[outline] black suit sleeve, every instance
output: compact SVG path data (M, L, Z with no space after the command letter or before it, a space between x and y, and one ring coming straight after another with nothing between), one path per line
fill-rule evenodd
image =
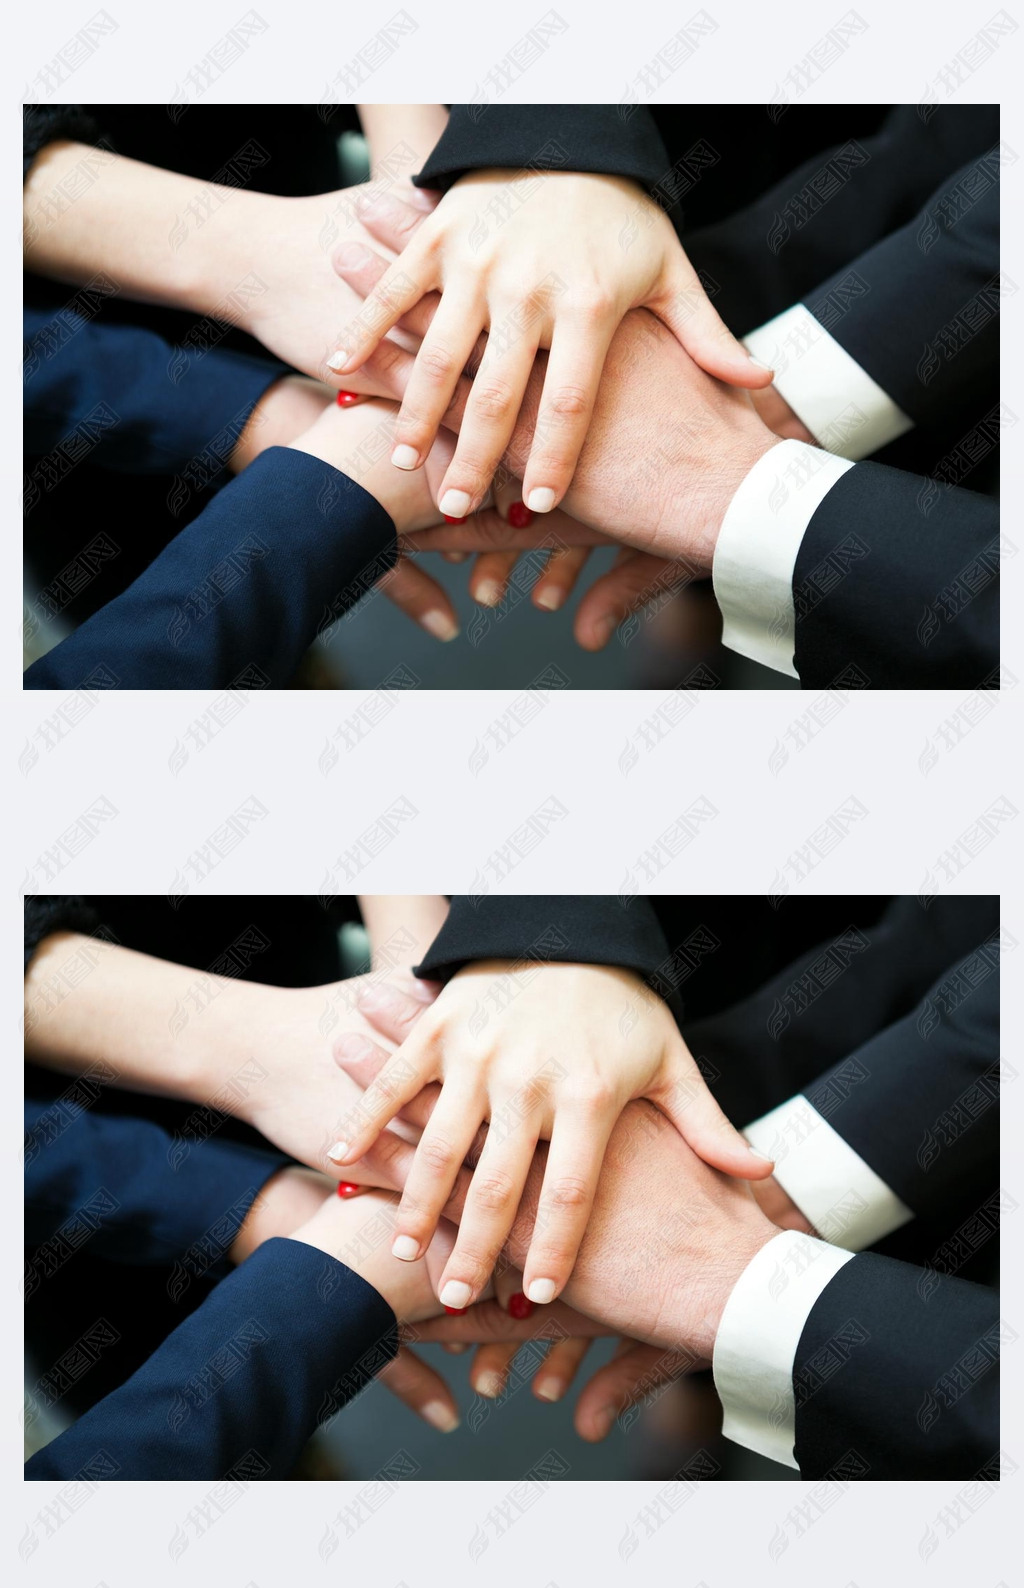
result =
M640 895L628 901L615 896L556 896L453 897L446 922L415 973L445 981L466 963L491 958L614 965L634 969L667 998L669 991L658 983L670 956L667 941L649 900Z
M927 1271L869 1252L846 1263L820 1295L806 1321L795 1355L793 1377L796 1412L795 1454L802 1478L851 1477L868 1480L964 1479L984 1473L999 1454L998 1298L993 1289L946 1277L934 1291L922 1282Z
M974 688L992 685L999 658L999 509L993 499L871 462L857 463L838 479L816 510L803 537L794 567L795 667L803 687L825 687L851 664L856 665L872 688Z
M321 1251L298 1241L272 1238L214 1289L202 1305L175 1329L140 1369L25 1465L27 1479L143 1480L287 1478L319 1421L334 1414L395 1356L398 1344L395 1316L381 1296L354 1272Z
M262 687L285 687L317 633L356 603L395 562L395 528L387 512L354 481L317 458L292 448L269 447L172 541L129 588L28 669L23 680L27 689L78 688L86 678L108 677L108 688L222 688L254 674ZM103 532L97 556L117 554L115 533Z
M609 105L508 105L453 105L445 132L414 181L420 186L446 189L466 172L491 168L557 170L598 173L632 178L648 189L655 189L670 167L667 152L649 110Z

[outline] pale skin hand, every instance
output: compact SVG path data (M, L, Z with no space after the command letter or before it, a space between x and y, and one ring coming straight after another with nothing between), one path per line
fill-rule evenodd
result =
M613 337L586 436L564 504L575 519L636 550L682 563L688 578L706 577L711 573L715 546L727 508L752 467L779 439L757 416L748 394L707 376L648 309L628 312ZM548 355L538 354L503 462L513 475L522 476L537 428ZM353 265L336 256L338 272L363 295L371 291L387 267L379 258L367 259L361 247ZM459 430L463 422L468 398L463 383L443 417L447 429Z
M454 1251L442 1277L441 1299L449 1306L464 1307L479 1297L509 1233L539 1139L551 1142L539 1224L524 1265L525 1295L534 1302L548 1303L566 1286L593 1203L606 1142L627 1101L644 1095L655 1101L697 1151L726 1171L761 1179L771 1173L770 1161L754 1153L713 1101L667 1007L634 973L611 967L586 965L531 965L494 961L468 966L452 978L428 1013L415 1010L403 992L377 983L360 998L361 1013L401 1047L367 1091L330 1157L337 1166L357 1162L404 1105L431 1081L443 1081L439 1099L418 1148L397 1221L397 1257L418 1258L449 1196L457 1173L484 1118L491 1121L487 1141L472 1187Z
M357 900L370 943L372 970L385 974L399 962L411 972L411 967L422 960L447 919L450 907L448 899L441 895L360 895Z
M550 511L565 495L589 425L608 347L626 311L647 305L704 369L750 389L768 384L771 373L755 362L719 320L667 217L633 180L571 172L483 170L463 177L445 195L434 213L409 233L407 245L340 338L333 368L357 371L385 333L427 294L440 289L442 299L403 399L393 460L399 468L420 467L480 333L489 333L455 456L441 486L443 512L462 517L479 507L508 443L537 349L551 349L536 438L524 470L524 500L533 511ZM395 199L386 195L361 207L360 218L379 237L395 228Z

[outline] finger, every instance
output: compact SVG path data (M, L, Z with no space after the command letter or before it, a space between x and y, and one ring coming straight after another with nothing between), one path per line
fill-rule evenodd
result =
M568 1305L560 1302L534 1312L530 1318L514 1318L495 1301L487 1300L457 1314L447 1314L416 1323L416 1339L424 1343L450 1341L473 1344L496 1340L513 1340L521 1343L532 1340L606 1336L613 1332L605 1325L584 1316Z
M590 555L590 547L569 547L564 550L552 552L534 585L531 598L534 605L544 610L553 612L559 610L571 594L580 573Z
M414 307L425 294L438 286L435 262L413 244L406 253L392 262L373 288L354 317L339 335L339 345L327 359L327 366L337 374L348 375L360 367L392 328Z
M485 1399L497 1399L503 1392L506 1386L510 1366L520 1347L520 1341L494 1342L481 1345L477 1351L470 1369L470 1384L476 1393Z
M356 196L355 207L359 221L376 240L397 254L403 254L437 207L422 205L419 199L409 202L393 193L371 187ZM437 229L432 227L430 235Z
M581 1391L574 1413L574 1425L579 1436L589 1442L598 1442L606 1437L618 1417L631 1406L644 1399L659 1387L684 1373L692 1364L686 1357L658 1346L625 1342L627 1348L597 1370Z
M515 310L499 311L492 318L488 340L480 366L472 384L455 451L440 490L439 507L446 516L465 517L480 508L514 430L543 327L540 318L524 327L514 324Z
M685 567L647 553L627 551L611 570L597 579L585 593L575 615L574 636L584 650L595 652L604 648L620 624L634 611L651 601L664 598L684 586L690 580Z
M469 583L470 595L481 605L492 608L500 604L506 594L509 576L519 557L518 551L494 551L479 554L471 571Z
M433 1427L443 1432L452 1432L459 1424L458 1410L452 1394L443 1377L408 1348L402 1346L394 1359L376 1375L396 1397Z
M556 1341L551 1347L545 1360L533 1380L532 1391L536 1398L549 1402L558 1402L570 1387L591 1342L585 1338L573 1337L567 1340Z
M349 285L362 298L366 298L389 270L389 261L362 243L347 242L340 245L332 256L332 263L337 275ZM440 303L440 292L428 292L396 322L397 328L421 338L428 329Z
M371 1084L349 1111L341 1127L344 1134L329 1150L328 1157L334 1167L353 1164L369 1149L385 1127L426 1082L434 1078L435 1057L427 1045L414 1046L407 1044L387 1059ZM347 1039L342 1037L336 1046L336 1051Z
M464 295L451 291L445 295L420 345L394 424L393 464L404 469L417 468L424 462L451 403L458 383L479 335L484 316L484 304L471 292ZM441 509L450 516L462 518L469 509L460 512L450 505Z
M540 402L537 423L523 479L523 500L532 511L546 513L559 504L569 486L591 421L605 358L618 323L606 317L596 320L562 317L556 322Z
M395 1217L394 1255L404 1260L415 1260L423 1253L436 1229L444 1208L450 1198L467 1151L477 1131L485 1109L485 1097L476 1078L454 1075L446 1079L437 1102L420 1138ZM469 1304L444 1295L447 1263L438 1281L437 1292L443 1304L460 1308Z
M455 609L447 593L440 584L420 567L405 557L400 557L393 568L379 581L379 588L400 610L436 639L448 643L459 635L459 625Z
M335 1061L364 1091L383 1067L390 1055L360 1034L348 1033L336 1041L333 1048ZM435 1082L427 1085L401 1111L401 1118L422 1127L429 1117L441 1089L440 1084Z
M774 377L771 368L754 358L727 327L713 306L696 272L683 255L683 264L673 275L670 286L663 296L655 297L647 306L659 317L697 364L708 373L724 381L749 389L763 388L771 384Z
M467 552L507 549L525 550L548 546L558 549L570 545L594 546L612 544L609 537L584 525L562 512L537 517L521 524L505 519L495 510L488 508L462 523L445 524L424 530L418 530L402 537L401 546L408 551L462 550Z
M514 1221L532 1161L539 1130L524 1118L510 1134L489 1133L473 1177L459 1224L455 1247L442 1275L439 1297L443 1304L464 1309L477 1300L489 1279Z
M548 1304L558 1296L571 1275L593 1203L604 1152L617 1117L614 1110L587 1105L561 1108L555 1117L535 1223L524 1268L524 1292L536 1304Z
M764 1180L773 1173L775 1162L751 1146L722 1111L689 1053L684 1049L669 1062L665 1079L646 1094L667 1116L695 1153L707 1163L725 1173L753 1180Z

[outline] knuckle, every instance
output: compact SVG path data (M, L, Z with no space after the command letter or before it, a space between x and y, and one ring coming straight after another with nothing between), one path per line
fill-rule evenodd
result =
M577 385L562 385L554 391L546 408L546 416L558 420L570 420L585 416L589 410L590 405L588 395L584 387Z
M574 300L574 306L578 315L589 323L599 322L610 315L614 307L612 295L604 288L594 285L580 292Z
M480 417L491 420L500 420L506 418L511 411L514 399L511 387L506 383L493 377L482 380L478 377L473 389L473 407Z
M433 1135L422 1138L418 1148L418 1155L423 1159L423 1168L436 1175L445 1174L453 1168L457 1161L457 1151L450 1141L440 1136Z
M590 1193L587 1181L584 1177L575 1175L566 1175L559 1178L553 1185L545 1197L545 1206L552 1211L574 1210L586 1206L590 1199Z
M450 350L437 344L428 344L420 349L417 362L423 376L429 381L436 384L448 381L456 372L456 360Z
M495 1212L506 1210L512 1202L514 1193L512 1178L506 1173L499 1170L491 1170L482 1174L478 1173L473 1182L473 1200L482 1211Z
M483 1284L492 1271L495 1253L492 1248L474 1238L458 1244L457 1252L453 1254L452 1264L453 1272L457 1267L457 1277L475 1285Z

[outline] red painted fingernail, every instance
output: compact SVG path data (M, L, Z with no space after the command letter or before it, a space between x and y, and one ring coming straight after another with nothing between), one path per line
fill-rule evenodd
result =
M337 1187L337 1195L342 1198L346 1198L351 1197L362 1191L363 1187L356 1183L340 1181Z
M336 401L337 405L343 407L350 406L359 401L361 395L352 391L338 390L336 397Z
M526 527L533 521L533 512L521 501L511 505L508 511L508 522L514 527Z
M453 1315L464 1315L468 1309L464 1308L457 1308L444 1305L444 1310L446 1314Z
M529 1317L534 1309L534 1303L528 1299L524 1293L519 1292L512 1295L508 1302L508 1312L515 1319L525 1319Z
M463 517L452 517L448 515L443 515L444 521L449 524L462 524L467 520Z

